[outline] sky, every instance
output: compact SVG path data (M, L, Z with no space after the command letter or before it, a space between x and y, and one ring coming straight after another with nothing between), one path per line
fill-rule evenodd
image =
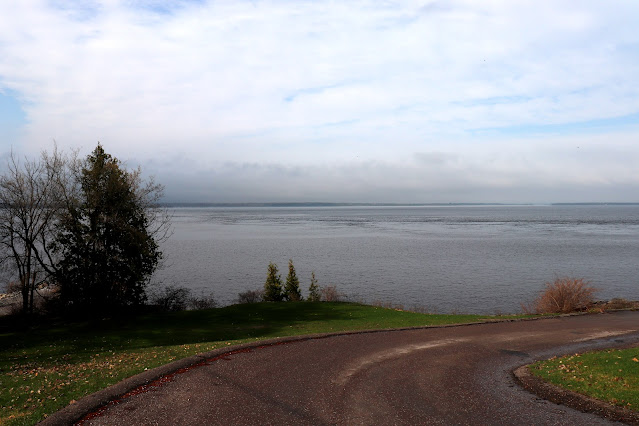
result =
M31 158L56 146L86 155L100 142L107 152L165 185L165 202L292 202L457 203L639 202L639 1L509 0L393 1L245 0L121 0L23 0L0 2L0 158L12 152Z

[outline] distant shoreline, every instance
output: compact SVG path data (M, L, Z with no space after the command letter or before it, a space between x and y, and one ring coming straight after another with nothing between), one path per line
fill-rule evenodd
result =
M639 206L639 202L588 202L566 203L342 203L320 202L277 202L257 203L253 202L239 203L217 203L195 202L165 202L158 205L169 208L190 207L277 207L382 207L415 207L470 206Z

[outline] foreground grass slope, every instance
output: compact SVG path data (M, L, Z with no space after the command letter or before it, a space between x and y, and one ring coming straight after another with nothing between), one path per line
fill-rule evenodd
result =
M42 324L27 331L15 331L8 317L0 318L0 424L33 424L73 401L143 371L187 356L238 343L285 336L353 330L379 329L471 322L493 317L474 315L428 315L348 303L326 303L291 302L279 304L267 303L235 305L217 309L143 315L133 319L70 323L66 322Z
M630 349L614 350L606 350L555 358L538 362L530 366L530 372L560 387L639 412L639 346Z

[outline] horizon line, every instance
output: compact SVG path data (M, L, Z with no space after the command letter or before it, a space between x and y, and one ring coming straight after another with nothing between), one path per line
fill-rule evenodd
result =
M163 207L346 207L350 206L355 207L377 206L382 207L404 206L408 207L413 206L505 206L575 206L584 205L597 206L614 205L618 206L629 205L639 205L639 202L541 202L537 203L533 202L521 203L479 202L450 202L420 203L397 203L375 202L279 202L275 201L273 202L162 202L157 204Z

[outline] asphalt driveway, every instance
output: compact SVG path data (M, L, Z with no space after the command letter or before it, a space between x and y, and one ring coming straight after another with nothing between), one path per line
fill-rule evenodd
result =
M518 386L511 372L518 366L551 356L639 342L639 312L618 312L603 314L555 318L531 321L491 323L477 325L344 335L259 347L213 358L196 367L183 370L149 386L138 389L99 410L82 422L88 425L156 425L315 424L370 424L577 425L610 424L609 420L548 402Z

